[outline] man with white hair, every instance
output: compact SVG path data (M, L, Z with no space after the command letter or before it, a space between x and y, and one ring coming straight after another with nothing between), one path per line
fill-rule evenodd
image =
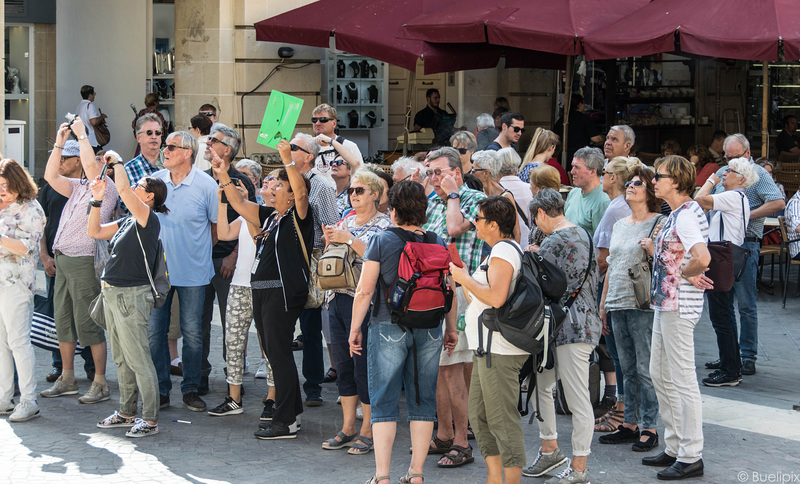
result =
M603 146L603 151L607 161L619 156L628 157L631 148L635 142L635 135L633 129L626 125L615 125L610 128Z
M238 240L226 241L217 240L212 249L212 261L214 268L214 276L206 287L202 320L203 352L200 384L197 391L201 395L208 393L209 385L208 379L212 368L209 361L211 324L213 318L214 296L216 295L222 328L223 341L222 346L223 359L227 361L226 338L226 312L228 295L233 274L235 270L238 254ZM208 162L219 161L227 172L233 183L246 189L249 201L256 202L254 185L248 176L232 166L232 162L238 153L241 143L240 135L234 130L221 123L214 123L211 128L206 145L199 148L204 149L204 159ZM229 203L226 214L218 214L227 217L229 224L240 216ZM219 177L210 168L204 172L213 177L219 186Z
M401 157L392 164L392 178L395 183L408 180L414 181L420 183L426 178L427 174L425 166L411 157Z
M759 180L744 191L749 202L750 210L749 222L743 247L749 251L750 255L746 262L744 271L739 281L735 282L734 289L738 308L740 324L739 344L742 362L741 373L745 375L753 375L756 371L755 362L757 358L758 336L757 289L756 285L760 247L760 241L763 236L763 219L785 208L785 200L769 174L763 167L757 165L752 161L749 142L743 134L737 133L727 137L723 144L725 160L729 161L738 158L746 158L753 164ZM716 370L721 368L720 360L706 363L706 368ZM717 183L711 193L717 194L725 191L721 183ZM722 167L716 174L715 179L721 179L728 167Z
M593 236L610 202L610 198L602 189L601 177L603 173L604 160L603 155L598 148L585 147L576 151L571 170L574 188L567 196L564 213L567 220L585 229Z
M485 150L487 146L493 142L495 138L499 135L499 131L495 128L494 121L490 113L483 113L477 117L477 129L476 140L477 144L476 151L480 151Z

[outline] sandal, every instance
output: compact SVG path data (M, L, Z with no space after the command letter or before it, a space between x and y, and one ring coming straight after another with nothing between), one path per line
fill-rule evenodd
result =
M464 447L452 445L448 453L444 454L437 464L438 467L445 468L452 468L471 463L474 461L472 446ZM449 464L443 464L442 460L446 458L453 462ZM452 454L453 450L457 453Z
M624 423L624 411L613 409L600 419L602 420L596 424L594 430L597 432L614 432L618 427Z
M390 476L379 476L375 475L369 479L365 484L379 484L380 481L386 480L390 480Z
M442 440L435 436L431 439L435 446L436 447L429 447L427 455L437 455L446 454L450 449L453 444L454 439ZM413 447L409 449L409 454L413 454Z
M358 433L355 433L349 436L345 434L341 431L339 431L334 438L331 438L324 441L321 447L326 450L337 450L341 449L345 447L350 447L354 444L352 442L358 435ZM337 436L339 440L336 439Z
M369 453L373 448L374 444L372 439L359 435L351 445L348 454L353 455L361 455Z
M416 478L420 478L424 483L424 479L423 474L410 473L412 472L408 471L405 476L401 477L399 481L400 484L410 484L412 479Z
M329 368L322 382L323 383L329 383L334 382L337 380L338 376L337 370L333 368Z

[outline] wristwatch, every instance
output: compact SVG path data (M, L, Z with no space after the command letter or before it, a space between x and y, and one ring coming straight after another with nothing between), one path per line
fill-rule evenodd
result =
M348 246L352 246L353 241L354 243L355 237L353 237L349 239L346 243Z
M86 139L89 137L86 135L80 135L79 137L78 135L78 140L81 140Z
M460 195L456 192L452 192L454 193L450 193L447 197L449 199L456 199L460 198Z

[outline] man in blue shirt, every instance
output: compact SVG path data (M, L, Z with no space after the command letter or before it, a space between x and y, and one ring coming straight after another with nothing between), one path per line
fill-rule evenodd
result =
M217 221L217 183L209 176L193 166L198 147L196 139L189 132L179 131L169 135L164 152L164 168L153 175L163 180L168 190L166 204L170 211L166 214L158 214L161 230L160 236L165 249L172 287L163 306L153 310L150 318L149 339L151 353L158 376L162 409L169 405L169 393L171 389L169 352L167 338L173 296L178 293L180 308L180 327L183 338L183 380L181 384L184 406L190 410L200 412L206 410L206 403L199 397L198 388L200 381L202 350L202 337L201 322L206 288L214 274L212 262L212 231Z

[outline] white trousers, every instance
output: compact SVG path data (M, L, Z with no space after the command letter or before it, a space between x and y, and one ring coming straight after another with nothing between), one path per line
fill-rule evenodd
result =
M659 403L659 408L665 427L664 439L666 446L666 453L677 458L678 462L693 463L702 458L703 441L702 418L702 402L696 374L693 332L698 319L689 320L681 318L678 311L664 311L656 310L654 316L650 366L650 373Z
M572 414L573 429L572 434L572 442L573 456L588 456L591 452L591 443L594 433L594 416L589 394L589 358L595 346L585 343L573 343L556 347L558 377L561 379L565 397ZM555 407L552 392L556 377L554 369L544 371L536 376L536 389L541 407L540 412L543 422L539 422L540 438L544 440L557 440Z
M33 293L21 283L17 282L11 286L1 287L0 292L0 403L8 403L12 400L14 391L14 369L16 364L19 385L21 393L21 401L30 402L35 402L36 385L34 376L35 356L30 336L33 306Z

